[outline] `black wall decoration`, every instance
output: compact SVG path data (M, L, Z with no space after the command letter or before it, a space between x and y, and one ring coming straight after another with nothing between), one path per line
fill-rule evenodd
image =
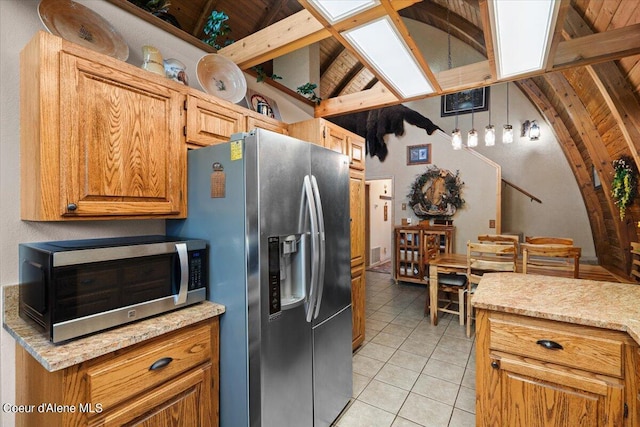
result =
M441 129L430 120L419 113L403 105L393 105L395 106L385 107L378 109L329 118L330 121L340 126L365 138L366 144L366 152L372 157L376 156L383 162L388 154L388 149L384 139L384 135L393 133L397 136L404 135L404 121L412 125L425 129L429 135L433 134L436 130Z

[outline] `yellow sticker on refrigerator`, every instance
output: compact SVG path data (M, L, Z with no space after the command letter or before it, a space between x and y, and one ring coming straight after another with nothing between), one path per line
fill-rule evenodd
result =
M230 144L230 160L233 161L242 159L243 155L242 150L242 140L238 140L236 141L231 141Z

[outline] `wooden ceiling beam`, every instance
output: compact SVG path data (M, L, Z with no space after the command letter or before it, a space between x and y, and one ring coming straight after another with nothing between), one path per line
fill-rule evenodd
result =
M604 32L592 34L568 40L563 41L559 43L553 63L552 71L554 71L618 59L629 56L640 54L640 23L617 29L614 29Z
M600 63L585 67L605 100L622 133L628 148L638 167L640 167L640 105L634 94L633 88L628 83L615 63L611 62ZM568 13L564 36L569 39L588 36L594 34L580 15L572 8Z
M606 32L583 36L558 42L557 58L554 62L553 70L562 69L577 66L586 66L604 61L622 58L634 54L640 53L640 23L616 30L610 30ZM442 71L437 76L442 91L422 98L466 90L506 81L516 80L545 74L549 71L543 69L524 75L515 76L509 79L493 79L489 62L486 60L464 66ZM315 111L316 117L323 117L344 114L350 112L349 108L356 108L355 112L394 104L393 100L388 95L384 96L377 92L364 91L359 94L344 95L345 99L342 97L330 98L322 101ZM556 64L557 61L564 61L568 56L562 52L573 52L574 61L570 64ZM598 53L603 49L591 45L603 41L609 46L606 55ZM588 46L592 46L590 53L580 58L578 53ZM623 43L619 41L621 37L627 38ZM404 102L397 98L395 103Z
M494 42L495 30L491 24L492 21L489 9L489 5L487 0L479 0L479 7L483 30L486 54L488 61L491 80L496 80L498 75L497 72L494 47Z
M295 14L221 49L217 52L232 60L242 69L247 69L311 44L331 36L330 32L310 13L306 9Z
M401 103L402 101L397 97L380 82L378 82L370 89L361 92L345 95L324 100L315 108L315 117L325 117L347 113L367 110Z
M305 9L290 16L217 51L234 62L242 69L247 69L332 36L332 32L316 17L309 10ZM384 8L378 6L377 11L367 11L346 20L335 26L336 30L340 31L357 26L384 13ZM396 0L391 3L394 10L399 10L410 6L421 0Z
M546 59L544 68L550 71L550 67L552 66L559 45L563 39L563 31L564 25L568 11L573 8L571 7L570 0L560 0L560 4L558 10L555 20L554 27Z

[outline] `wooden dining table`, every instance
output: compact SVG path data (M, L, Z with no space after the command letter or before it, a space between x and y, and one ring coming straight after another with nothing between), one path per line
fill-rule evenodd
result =
M462 274L466 274L467 268L467 254L444 253L437 256L429 261L429 299L431 325L437 325L438 321L438 312L437 308L438 304L438 274L455 273ZM629 279L615 275L599 265L581 263L579 267L579 279L586 279L600 281L629 283L633 283ZM518 258L516 265L516 272L522 272L522 259Z

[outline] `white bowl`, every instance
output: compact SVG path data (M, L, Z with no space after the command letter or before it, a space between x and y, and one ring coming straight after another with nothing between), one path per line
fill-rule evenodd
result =
M211 53L203 56L198 62L197 66L196 75L199 83L204 90L210 94L234 103L237 103L244 98L247 90L246 80L242 71L233 61L221 55L215 53Z

